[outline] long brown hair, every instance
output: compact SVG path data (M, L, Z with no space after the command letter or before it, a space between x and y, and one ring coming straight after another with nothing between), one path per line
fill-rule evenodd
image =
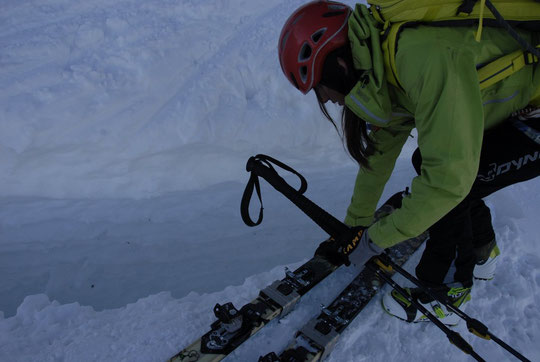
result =
M337 49L328 55L323 66L322 77L320 83L345 95L347 95L361 78L361 74L354 69L350 46L346 46ZM360 165L369 169L368 157L374 153L375 149L374 141L368 136L367 123L347 107L343 106L341 118L341 125L344 135L340 135L351 157ZM339 133L339 130L335 122L329 113L318 91L314 88L321 111L326 118L331 122ZM344 60L347 65L348 72L338 64L337 57Z

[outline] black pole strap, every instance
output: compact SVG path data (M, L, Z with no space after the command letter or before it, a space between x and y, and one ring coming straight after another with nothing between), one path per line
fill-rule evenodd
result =
M301 182L301 186L297 192L302 195L307 189L307 182L303 176L291 167L269 156L260 154L249 159L246 165L246 170L251 173L250 178L246 186L241 202L241 216L245 224L251 227L257 226L262 222L263 216L263 206L259 180L258 178L259 174L256 170L262 167L267 168L266 177L267 177L280 182L280 179L284 181L279 175L272 165L272 163L279 167L296 175L297 175ZM254 188L256 192L261 205L257 221L254 222L249 215L249 207Z
M263 206L262 199L258 177L254 174L251 174L250 178L244 192L241 202L241 215L242 219L247 226L253 227L258 225L262 222L263 216ZM260 208L258 218L254 223L249 214L249 207L254 188L255 188L258 197L260 202Z
M244 222L249 226L255 226L261 224L263 217L263 207L258 176L264 179L291 201L327 233L331 236L338 240L346 237L349 233L349 227L342 223L303 195L307 188L307 183L304 177L294 169L275 159L266 155L260 154L254 157L250 157L246 165L246 169L251 175L243 195L241 203L241 215ZM298 190L289 185L277 172L273 165L274 165L296 175L300 180L301 184ZM253 221L249 215L249 206L254 189L257 192L261 205L257 221Z

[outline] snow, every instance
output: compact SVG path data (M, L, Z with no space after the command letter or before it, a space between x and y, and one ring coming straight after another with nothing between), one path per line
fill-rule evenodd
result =
M263 185L265 220L259 228L247 228L240 219L239 204L246 180L245 161L254 154L266 152L302 172L310 184L306 195L338 218L343 218L352 191L356 170L332 127L320 113L313 96L303 96L283 78L276 56L276 44L283 21L304 1L220 0L101 1L35 0L22 1L4 0L0 5L0 285L0 361L163 361L195 339L211 325L213 305L231 301L238 307L256 297L258 289L283 276L283 267L297 268L326 236L315 224L269 186ZM466 312L486 323L493 333L535 361L540 355L540 252L536 216L540 210L539 179L507 188L488 198L502 252L495 280L476 284ZM380 294L345 332L328 361L417 360L469 361L432 324L408 325L385 315L379 307ZM355 275L354 269L342 268L307 295L292 313L267 327L231 355L229 361L257 360L259 355L283 349L298 328L317 314L321 303L328 304ZM383 197L407 187L414 173L409 161L416 140L408 141ZM456 328L486 360L507 360L509 355L493 343L472 337L463 323ZM420 254L406 266L411 270Z

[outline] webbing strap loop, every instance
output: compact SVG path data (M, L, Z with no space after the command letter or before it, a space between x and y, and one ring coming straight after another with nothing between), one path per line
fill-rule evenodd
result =
M528 51L525 51L524 54L524 61L525 65L529 65L534 64L539 62L539 57L534 54ZM537 46L537 48L540 48L540 46Z
M245 189L241 202L241 215L242 219L247 226L253 227L258 225L262 222L263 216L263 206L261 193L260 188L260 184L258 178L255 174L251 174L248 182ZM249 207L254 188L255 188L260 204L260 208L258 218L254 223L249 214Z
M247 163L246 170L251 173L250 178L246 186L241 202L241 216L245 224L252 227L261 224L263 217L263 206L259 180L259 176L262 176L266 179L274 180L280 182L284 182L272 165L273 164L278 167L295 174L299 178L301 183L300 188L295 191L299 194L304 194L307 189L307 182L303 176L291 167L267 155L260 154L250 158ZM256 192L261 205L260 207L258 219L254 223L249 214L249 207L254 188ZM264 176L260 174L264 172Z

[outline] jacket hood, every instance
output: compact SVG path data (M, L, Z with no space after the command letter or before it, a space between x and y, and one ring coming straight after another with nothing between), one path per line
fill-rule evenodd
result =
M368 122L380 127L387 127L392 118L392 104L385 75L383 55L381 47L381 40L379 24L375 20L366 6L362 4L357 4L355 9L349 18L348 25L348 34L352 52L354 66L362 75L360 80L345 98L345 104L359 117Z

